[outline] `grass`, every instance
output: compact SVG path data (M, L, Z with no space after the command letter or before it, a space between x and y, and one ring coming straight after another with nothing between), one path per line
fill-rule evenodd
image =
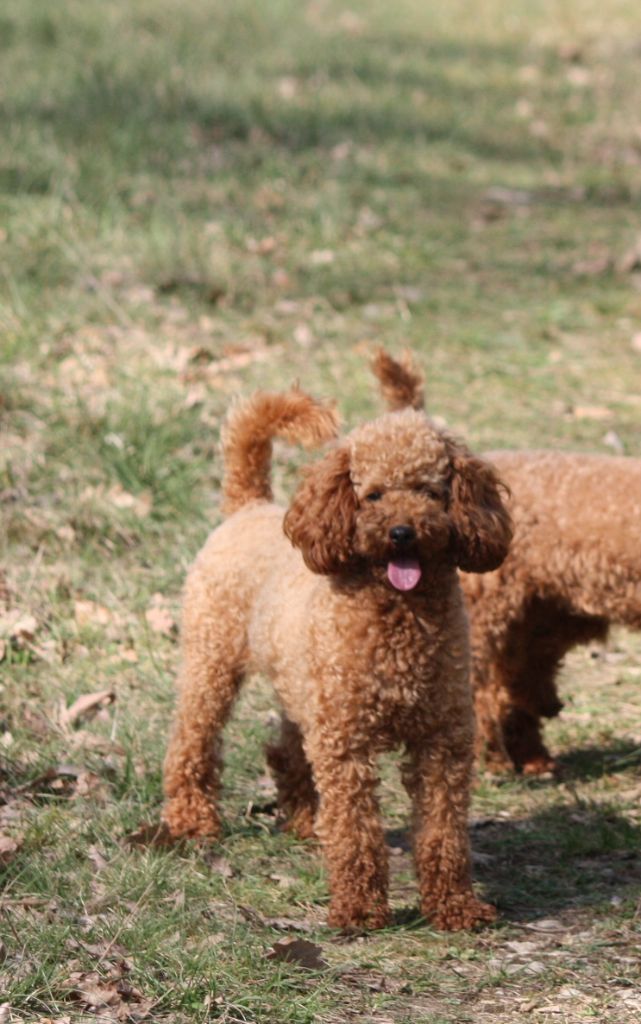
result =
M497 3L354 0L348 8L332 0L223 3L109 0L43 5L33 0L5 0L0 17L0 514L0 557L11 607L32 622L5 647L0 667L0 833L15 843L0 854L1 1020L123 1020L405 1024L533 1020L617 1024L639 1019L640 639L617 632L606 651L580 650L568 660L562 686L567 709L547 733L564 766L563 780L481 779L475 792L472 829L478 884L500 907L500 924L476 935L439 936L417 918L404 806L392 758L385 762L381 789L392 854L394 925L378 935L346 942L324 928L327 891L316 850L277 831L261 751L274 717L270 692L260 681L247 691L228 732L225 836L220 848L154 849L126 838L159 815L161 761L172 708L179 592L186 568L217 516L219 424L232 395L297 379L318 393L336 398L348 426L379 408L366 362L375 345L411 346L427 370L429 407L480 448L543 446L638 454L641 278L626 256L638 237L641 190L637 9L629 0ZM265 958L275 940L297 934L320 943L327 968L319 972ZM59 712L80 695L107 690L117 699L66 727ZM290 494L300 456L281 447L275 468L277 493Z

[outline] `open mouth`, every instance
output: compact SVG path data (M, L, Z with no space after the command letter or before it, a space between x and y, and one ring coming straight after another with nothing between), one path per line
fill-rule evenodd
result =
M415 588L418 584L422 575L422 571L419 562L415 557L398 555L391 557L387 565L387 578L394 588L400 591L409 591Z

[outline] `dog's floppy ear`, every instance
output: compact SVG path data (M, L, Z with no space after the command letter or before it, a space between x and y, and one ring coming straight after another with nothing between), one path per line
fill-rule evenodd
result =
M337 448L307 470L305 475L284 518L284 531L294 546L300 549L306 564L312 572L324 574L337 573L347 568L354 556L352 546L357 500L349 475L349 451L345 448Z
M450 515L453 527L452 542L456 563L463 571L481 573L493 570L499 567L507 555L513 531L511 517L505 503L509 497L509 490L499 477L493 466L486 460L475 456L460 442L451 440L449 444L452 470Z

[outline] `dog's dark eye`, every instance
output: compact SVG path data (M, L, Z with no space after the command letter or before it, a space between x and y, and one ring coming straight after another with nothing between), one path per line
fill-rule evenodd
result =
M382 493L379 491L372 491L366 495L366 500L372 502L379 501L382 497Z
M421 489L422 493L428 497L433 500L440 500L442 496L442 492L437 488L433 486L429 485L423 485Z

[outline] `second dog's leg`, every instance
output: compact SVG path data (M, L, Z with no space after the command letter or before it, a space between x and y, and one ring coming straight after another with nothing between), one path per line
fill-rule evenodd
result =
M530 607L528 619L522 629L522 638L518 648L520 657L515 660L506 690L509 698L501 709L501 724L505 746L516 767L526 774L538 774L555 770L556 764L543 740L541 718L554 718L562 708L557 689L557 676L566 653L578 644L583 644L593 640L604 643L608 633L608 620L601 616L569 613L554 602L539 600Z
M328 755L325 751L309 751L320 801L315 829L321 841L329 878L330 894L329 925L346 930L383 927L389 920L387 897L388 885L388 860L376 791L378 779L372 763L364 757Z
M267 747L267 759L277 786L279 808L286 816L285 828L302 839L311 838L314 834L314 823L318 801L313 779L311 766L304 751L301 734L297 725L283 715L281 723L281 731L278 743Z
M409 759L404 769L403 780L412 799L414 819L414 850L422 912L436 927L446 930L469 928L479 923L494 920L496 913L493 907L480 901L473 893L471 878L471 864L468 831L468 807L472 757L470 743L464 739L460 744L447 737L425 739L425 743L408 749Z
M475 662L473 674L476 723L476 755L481 766L488 771L494 773L505 773L513 770L513 763L506 747L502 721L503 709L507 702L507 689L500 671L495 664Z
M556 771L556 763L543 741L541 718L516 706L510 706L502 717L502 728L505 745L516 768L527 775L536 775Z

